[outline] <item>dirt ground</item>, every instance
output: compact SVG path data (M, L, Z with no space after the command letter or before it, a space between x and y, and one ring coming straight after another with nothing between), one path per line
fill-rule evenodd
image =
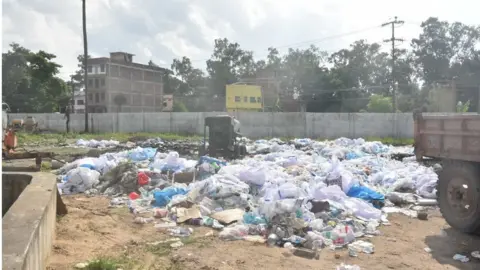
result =
M202 269L207 270L224 269L333 269L341 263L358 265L364 269L480 269L480 260L463 263L452 260L455 253L466 254L480 249L480 238L461 234L449 228L438 213L432 213L428 221L423 221L400 215L388 216L392 226L381 226L382 235L367 239L375 245L375 254L359 254L357 258L349 257L346 249L334 251L327 249L321 250L320 260L311 260L293 256L288 257L283 255L284 249L267 247L263 244L241 241L225 242L214 236L204 236L211 229L203 227L194 227L194 235L183 241L185 246L175 250L164 244L149 245L149 243L170 238L171 236L155 230L152 224L134 224L132 216L126 208L108 208L109 200L104 197L88 197L77 195L62 197L69 210L69 214L57 220L56 237L47 269L72 269L75 264L98 258L109 258L121 265L121 269ZM425 251L426 246L431 249L431 254Z

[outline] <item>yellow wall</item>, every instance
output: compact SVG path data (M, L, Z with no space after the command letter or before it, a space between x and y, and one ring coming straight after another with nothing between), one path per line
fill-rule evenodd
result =
M239 111L262 111L262 92L260 86L248 85L226 85L226 108L228 112ZM254 98L255 102L250 102L254 100Z

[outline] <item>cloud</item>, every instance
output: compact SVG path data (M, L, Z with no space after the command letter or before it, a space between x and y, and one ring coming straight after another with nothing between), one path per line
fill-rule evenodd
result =
M346 47L355 40L365 38L370 42L379 42L389 37L391 31L387 27L381 28L380 24L390 19L395 15L406 21L405 25L397 30L397 35L408 40L419 34L419 23L430 16L436 16L443 20L455 20L470 24L480 24L476 11L480 9L480 2L473 0L457 0L453 6L447 1L419 0L406 0L396 5L392 14L391 1L369 0L364 1L346 0L317 1L313 0L201 0L171 0L167 1L149 0L87 0L87 21L89 53L95 56L107 56L110 51L125 51L135 54L135 62L145 63L151 60L167 68L175 57L189 56L198 67L204 68L206 59L210 58L215 38L225 37L232 41L239 42L242 48L254 51L256 58L266 57L268 46L278 47L284 51L291 45L298 47L307 47L310 41L324 50L333 51ZM67 77L77 69L77 55L83 53L82 22L81 1L49 0L3 0L3 51L8 50L9 43L16 42L32 50L45 50L58 56L57 61L63 65L61 77ZM338 34L360 30L365 30L342 36Z

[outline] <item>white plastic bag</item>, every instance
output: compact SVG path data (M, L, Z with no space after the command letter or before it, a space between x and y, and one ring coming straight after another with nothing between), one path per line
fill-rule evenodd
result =
M281 199L290 198L299 198L306 197L306 195L302 190L302 189L292 183L284 183L286 184L282 184L278 189L278 192Z
M266 174L264 168L259 168L257 169L255 168L250 167L240 172L238 178L242 181L248 184L252 184L260 186L263 186L266 180Z
M329 200L330 200L341 203L349 197L343 192L339 186L335 185L332 186L328 186L314 191L313 198L318 201Z
M309 226L313 229L312 230L316 231L321 232L324 226L324 223L322 219L316 219L312 221Z
M220 232L219 237L220 239L227 240L240 240L244 238L246 236L248 236L248 232L249 230L248 226L242 225L235 225L237 226L224 228L222 232Z
M381 210L375 208L370 204L369 204L363 200L356 198L349 198L344 201L344 203L345 207L352 212L355 216L366 219L373 219L377 220L381 219Z
M417 191L417 194L423 197L428 198L436 198L436 188L438 180L438 177L436 173L430 168L426 169L423 174L421 174L417 175L416 180L415 186Z
M78 167L70 171L66 176L66 182L62 185L61 189L63 194L71 194L84 192L89 189L90 189L99 183L99 179L100 173L97 171L82 167Z

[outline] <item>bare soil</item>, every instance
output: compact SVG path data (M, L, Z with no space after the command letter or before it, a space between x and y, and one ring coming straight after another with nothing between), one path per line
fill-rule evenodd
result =
M185 246L175 250L164 244L154 246L147 244L172 237L154 229L152 224L134 224L132 216L126 208L108 208L109 200L104 197L88 197L76 195L62 197L69 210L69 214L57 220L56 237L47 269L72 269L75 264L98 258L110 258L118 262L123 269L205 269L333 269L341 263L358 265L363 269L436 269L480 269L480 260L473 260L467 263L456 262L452 258L456 253L467 254L480 249L480 238L461 234L449 228L439 213L432 213L428 221L423 221L400 215L390 215L391 226L384 226L380 228L382 235L367 239L375 245L375 254L360 254L355 258L349 256L346 249L334 251L327 249L321 250L320 260L311 260L293 256L288 257L283 254L285 250L281 248L269 248L264 245L245 241L224 242L216 236L204 236L211 229L203 227L194 227L194 235L184 241ZM427 246L431 249L431 254L424 250Z

